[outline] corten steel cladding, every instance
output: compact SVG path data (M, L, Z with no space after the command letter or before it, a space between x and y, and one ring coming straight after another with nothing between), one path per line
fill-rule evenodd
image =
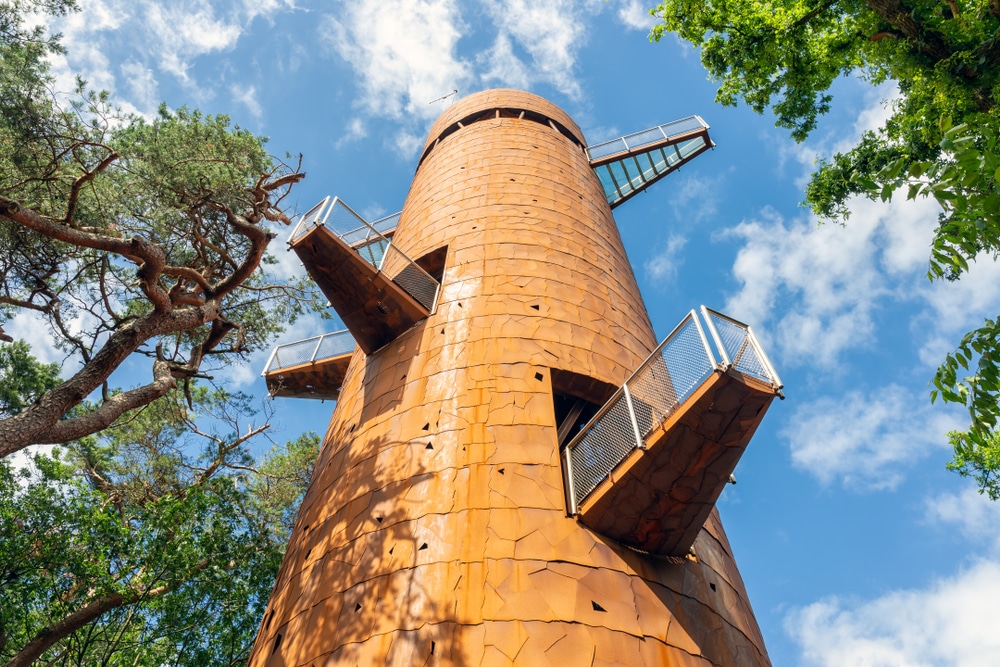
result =
M433 126L393 241L413 259L447 247L440 299L434 314L370 356L355 352L252 655L250 665L705 665L770 665L717 512L713 512L695 543L696 556L671 560L641 554L599 536L566 515L552 389L579 394L619 386L657 344L603 190L584 153L582 133L565 113L539 96L496 89L467 97L450 107Z

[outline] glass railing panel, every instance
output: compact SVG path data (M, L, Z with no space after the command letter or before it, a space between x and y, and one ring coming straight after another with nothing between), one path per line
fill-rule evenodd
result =
M587 148L587 153L590 160L596 160L628 150L627 144L625 143L624 138L620 138L612 140Z
M698 115L685 118L634 133L615 139L590 146L586 149L588 157L591 161L600 160L626 151L631 152L640 150L647 146L661 142L692 132L708 130L708 126Z
M678 150L682 158L685 158L706 145L705 141L703 137L699 137L680 144Z
M624 141L628 146L629 150L638 150L649 144L662 141L668 138L660 126L627 135L623 137Z

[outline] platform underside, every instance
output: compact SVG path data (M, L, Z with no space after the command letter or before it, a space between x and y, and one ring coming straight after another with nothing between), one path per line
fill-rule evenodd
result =
M713 373L682 406L644 438L646 449L635 449L579 506L579 519L596 532L639 549L660 555L683 556L687 553L729 479L775 394L773 388L732 370Z
M353 354L348 353L274 371L264 374L269 394L273 397L308 398L327 400L337 400Z
M429 312L403 289L332 232L324 226L317 226L293 243L292 247L311 276L366 354L373 353L428 316Z

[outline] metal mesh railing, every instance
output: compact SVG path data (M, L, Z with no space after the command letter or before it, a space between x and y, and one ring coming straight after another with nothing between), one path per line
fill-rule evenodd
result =
M422 268L411 260L394 246L390 245L385 250L383 266L394 265L399 268L391 272L394 282L401 287L429 311L433 310L439 290L440 284Z
M389 238L394 232L402 212L400 212L379 219L371 223L366 223L360 226L340 234L340 238L353 247L358 247L370 243L379 241L381 237Z
M702 315L709 324L724 363L733 367L740 372L780 388L781 382L749 326L732 319L718 312L702 306Z
M591 161L600 159L623 152L639 150L646 146L692 132L700 130L706 130L710 127L698 116L691 116L645 130L637 132L615 139L587 147L587 156Z
M273 351L265 367L263 374L273 372L281 369L322 360L351 353L356 343L354 338L348 330L338 331L278 346Z
M331 197L328 196L300 217L299 221L293 230L287 243L292 244L314 227L325 224L326 219L329 215L331 210L330 203Z
M705 327L693 309L566 447L563 453L567 475L569 503L573 514L584 499L635 449L644 447L647 436L684 402L714 370L732 368L767 382L780 392L780 381L748 326L702 306L701 313ZM715 350L706 335L705 328L709 331Z
M440 283L394 245L388 235L393 235L402 212L390 215L369 223L340 199L327 197L303 216L290 237L289 244L293 243L314 227L324 225L379 271L394 277L393 281L406 291L429 311L434 311Z

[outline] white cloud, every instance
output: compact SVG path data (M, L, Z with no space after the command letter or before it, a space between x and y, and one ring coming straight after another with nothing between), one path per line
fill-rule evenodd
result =
M57 348L54 340L50 333L49 324L41 314L34 311L20 310L10 319L2 323L6 333L16 340L25 340L31 345L31 354L42 363L63 363L66 355ZM63 369L73 373L73 368Z
M788 222L771 210L763 211L759 220L745 221L721 236L742 240L732 272L741 285L741 290L729 298L726 308L731 315L756 325L777 317L770 327L785 363L808 363L832 368L843 351L870 344L874 335L873 313L884 299L912 299L918 295L927 249L937 213L935 206L927 201L879 203L858 199L851 202L853 214L846 227L833 224L818 225L815 218Z
M160 68L186 83L192 83L187 73L192 60L201 55L228 49L234 46L242 31L241 22L218 18L212 4L204 0L189 0L167 4L148 2L143 4L143 21L152 39L150 52L156 54Z
M959 533L968 539L979 542L988 542L995 553L1000 551L1000 502L990 500L988 496L979 493L976 487L968 486L959 493L945 493L925 500L925 519L932 524L941 524L948 528L957 529Z
M260 122L263 117L263 110L257 99L257 92L255 86L237 85L233 84L230 88L230 92L234 99L245 107L256 121Z
M413 133L403 130L399 130L393 137L395 147L401 157L408 158L415 157L419 150L423 144L423 138Z
M520 69L507 65L510 71L519 75L530 71L532 81L548 83L554 86L561 92L575 99L581 97L581 90L574 72L577 53L585 45L588 32L585 12L600 8L599 4L581 3L570 0L508 0L504 2L487 2L487 10L499 31L497 42L510 38L523 48L531 59L531 66Z
M81 0L80 11L52 21L52 29L62 33L68 56L55 56L52 60L58 91L72 91L76 73L88 80L90 89L111 91L126 110L149 114L156 103L149 100L156 96L158 75L166 73L175 77L199 98L211 97L212 88L201 89L189 74L193 61L201 56L232 48L256 17L271 18L276 12L296 10L293 0L282 0L214 2L210 0L177 0L169 3L156 0ZM123 48L132 54L117 73L125 82L121 86L108 55Z
M368 134L364 121L360 118L353 118L348 122L345 133L336 141L335 146L339 148L346 144L365 138Z
M649 14L649 8L646 3L641 0L625 0L618 9L617 15L619 19L627 28L647 32L657 23L657 20Z
M945 354L955 349L963 333L982 325L985 317L995 318L1000 311L1000 263L987 256L970 265L970 271L957 281L939 280L924 286L921 293L926 302L926 309L914 319L914 329L927 331L928 335L920 350L920 359L930 366L936 366L942 362Z
M491 48L477 56L477 64L486 68L481 75L482 81L488 84L495 82L514 88L525 89L531 86L531 75L527 66L514 53L510 37L506 32L500 33Z
M131 103L148 117L156 111L160 101L158 94L158 85L153 72L150 68L143 64L133 60L128 60L120 66L119 70L125 82L129 92L128 96Z
M683 264L683 257L681 252L687 241L683 236L671 235L667 242L666 248L645 263L644 267L647 277L661 287L668 286L676 279L679 267Z
M448 0L362 0L346 4L338 17L327 16L320 27L320 33L329 46L353 67L360 80L362 91L359 102L370 113L395 119L407 114L426 121L440 114L440 107L428 103L454 89L463 90L472 77L471 66L456 56L457 44L465 28L456 2Z
M826 396L807 404L801 404L780 432L790 446L793 465L813 475L825 486L839 480L845 487L857 490L878 490L895 488L903 479L908 468L936 449L947 446L946 433L961 426L956 411L930 407L926 396L910 392L896 385L888 385L865 394L854 390L842 396Z
M704 222L714 217L718 213L717 198L714 194L724 189L724 174L719 174L713 177L683 176L672 184L669 200L676 219L683 224L694 225Z
M826 599L790 612L785 619L785 630L801 648L804 664L825 667L989 667L1000 664L1000 634L996 630L996 602L1000 597L1000 562L981 561L951 577L935 581L926 588L892 592L866 602L846 602L836 598Z

